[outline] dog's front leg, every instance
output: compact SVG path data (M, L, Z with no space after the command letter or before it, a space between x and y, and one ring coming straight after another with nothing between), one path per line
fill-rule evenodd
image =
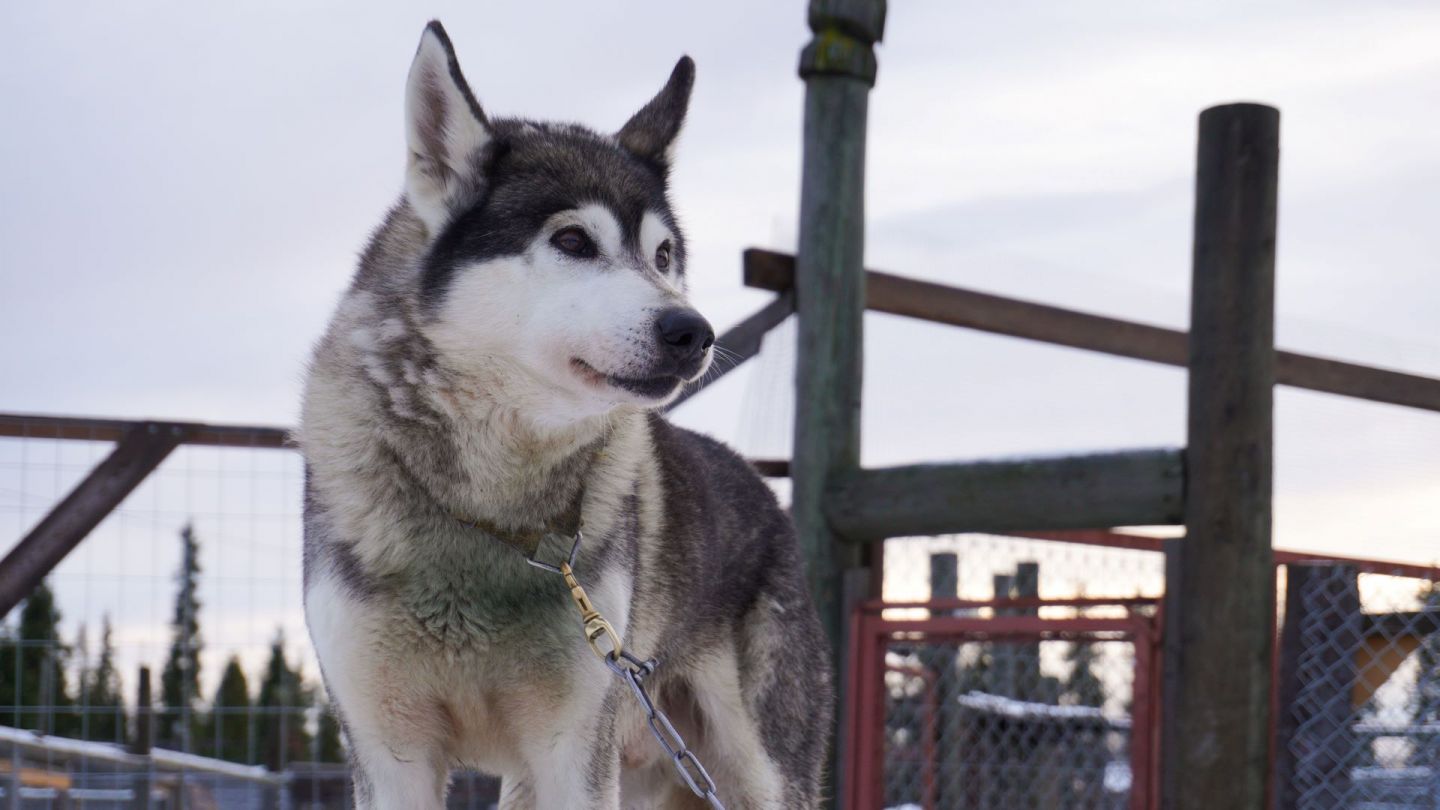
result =
M396 752L380 740L359 738L354 734L350 739L357 810L444 810L448 771L444 758L421 751Z
M518 785L513 810L615 810L620 807L619 776L619 755L614 736L614 702L622 695L617 691L611 691L601 705L586 713L568 713L572 722L556 724L535 739L527 752L529 778L524 785ZM571 705L575 709L591 701L582 698ZM529 798L534 804L526 804L524 798ZM508 810L512 810L511 805L502 804Z

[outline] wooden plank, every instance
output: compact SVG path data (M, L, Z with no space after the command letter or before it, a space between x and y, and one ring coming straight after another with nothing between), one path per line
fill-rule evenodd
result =
M1353 689L1350 694L1351 706L1357 714L1370 704L1376 693L1411 657L1426 641L1426 636L1417 633L1406 635L1366 635L1356 651L1352 667L1356 675ZM1362 628L1365 623L1362 616Z
M1181 367L1188 365L1188 334L1184 332L872 271L867 272L867 309L987 332ZM1440 379L1281 350L1275 353L1275 381L1281 385L1425 410L1440 411ZM785 254L751 248L745 252L744 276L747 286L783 292L793 286L793 258Z
M1167 693L1165 697L1163 791L1166 809L1265 808L1269 795L1271 698L1275 579L1271 546L1274 352L1274 269L1278 172L1279 112L1256 103L1213 107L1200 115L1194 239L1185 507L1186 540L1174 545L1179 558L1167 570L1167 610L1175 609L1176 630L1165 638Z
M44 577L152 471L157 467L184 438L183 430L175 426L150 424L137 426L125 434L111 454L103 461L58 504L0 562L0 615L7 614L34 590Z
M1184 486L1182 452L1173 448L1052 458L917 465L859 471L838 479L831 489L827 512L832 528L848 541L863 541L881 537L977 532L1003 533L1052 529L1091 529L1122 525L1180 524L1182 517Z
M83 440L118 442L138 425L154 425L181 431L184 443L195 445L268 448L295 447L289 440L290 429L273 426L219 425L185 422L169 422L149 420L130 420L26 414L0 414L0 437L21 438Z
M795 311L793 294L787 292L779 295L764 307L746 318L716 339L716 346L724 352L717 351L712 362L712 369L702 379L695 382L664 408L667 413L718 380L758 353L761 347L764 335L784 321Z
M790 476L790 462L786 459L750 459L751 464L763 477L784 478Z
M850 747L841 730L847 729L853 686L847 679L847 603L864 595L855 591L869 581L866 549L841 543L824 517L828 482L859 466L863 343L864 283L863 261L865 152L869 92L877 74L873 44L881 38L886 10L885 0L810 0L808 22L814 35L801 54L799 72L805 83L802 168L795 279L798 320L795 432L792 466L792 511L811 593L830 644L831 672L838 673L837 706L826 795L828 806L836 805L836 776L845 772Z

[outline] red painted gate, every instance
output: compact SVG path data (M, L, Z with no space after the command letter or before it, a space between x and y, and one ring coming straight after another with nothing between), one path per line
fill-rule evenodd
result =
M1142 810L1158 806L1159 609L1155 600L1021 599L981 601L947 600L904 604L873 602L861 605L852 618L855 643L849 674L857 699L849 730L852 743L843 784L849 807L859 810L1011 810L1018 807L1112 810Z

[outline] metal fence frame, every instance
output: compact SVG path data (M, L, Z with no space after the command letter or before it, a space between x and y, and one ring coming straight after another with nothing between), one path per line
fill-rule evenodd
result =
M886 645L894 639L961 640L1083 640L1104 632L1104 641L1129 641L1135 649L1132 737L1130 747L1132 780L1130 810L1144 810L1158 806L1159 772L1159 725L1161 670L1161 602L1153 599L1062 599L1014 598L983 600L940 599L902 604L871 599L857 606L850 620L854 645L848 668L856 699L848 732L853 744L844 770L846 807L852 810L880 810L884 807L881 733L885 727L883 681ZM1127 609L1124 618L1077 617L1058 619L1034 615L1040 608L1069 608L1077 611L1102 607ZM956 615L955 611L972 611L990 609L990 617ZM897 610L924 610L928 616L895 616Z

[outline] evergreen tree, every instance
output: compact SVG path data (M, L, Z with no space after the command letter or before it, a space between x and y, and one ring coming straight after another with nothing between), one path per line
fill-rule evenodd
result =
M250 763L250 748L253 720L248 682L237 656L232 656L226 666L212 704L212 709L203 742L207 753L218 758L239 763Z
M1066 654L1066 661L1071 664L1071 670L1063 683L1062 700L1068 705L1099 707L1103 706L1106 696L1104 684L1094 672L1094 666L1096 655L1094 644L1087 642L1076 642L1071 644Z
M176 750L191 751L193 733L200 725L195 705L199 695L201 638L198 621L200 606L197 592L200 569L198 542L192 525L187 524L181 531L182 551L181 567L177 575L178 588L172 620L172 640L167 660L161 675L161 701L164 711L158 719L155 746Z
M299 669L291 669L285 657L283 633L277 632L256 702L258 713L257 723L260 763L275 771L283 770L290 762L308 760L310 755L310 736L306 729L304 709L312 703Z
M110 618L108 614L104 617L100 652L96 666L83 675L85 696L88 702L89 719L86 737L92 740L120 743L125 741L127 722L121 685L114 659L115 655Z
M317 705L319 716L313 759L318 762L331 763L345 763L346 759L342 742L340 724L333 705L327 700L321 700Z
M43 580L27 599L21 609L18 627L12 632L7 629L7 642L0 646L0 702L9 708L2 722L43 733L73 736L78 732L79 716L74 710L73 700L67 687L66 670L70 649L59 640L58 628L60 617L53 593Z

